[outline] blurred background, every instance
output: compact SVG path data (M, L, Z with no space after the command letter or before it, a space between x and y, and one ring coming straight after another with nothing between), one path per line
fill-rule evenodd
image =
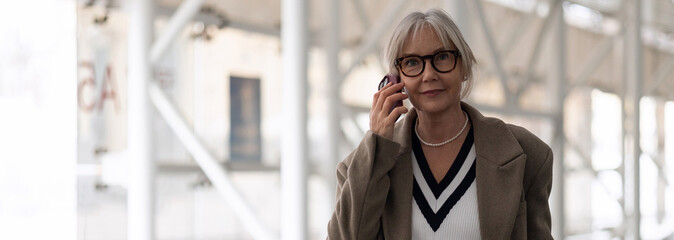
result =
M553 193L550 199L555 239L674 239L674 1L670 0L252 0L25 0L0 2L0 239L325 239L334 201L336 164L356 146L368 128L369 105L377 85L387 68L383 61L383 47L396 23L409 12L434 7L444 8L455 19L480 63L474 89L467 101L485 113L525 127L552 146L555 156Z

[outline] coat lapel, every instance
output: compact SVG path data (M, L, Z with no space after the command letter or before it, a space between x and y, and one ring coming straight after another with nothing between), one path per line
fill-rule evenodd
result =
M487 118L474 108L467 104L462 102L462 108L469 114L474 130L474 138L477 155L476 164L476 182L480 230L482 239L508 239L514 226L522 193L523 176L526 157L516 138L511 134L506 124L496 118ZM413 176L411 158L411 128L417 115L415 109L411 109L402 121L397 124L395 128L394 140L400 144L400 148L396 165L389 173L391 186L382 218L382 230L386 239L411 239L411 228Z
M416 118L416 111L412 108L405 116L403 120L396 125L394 132L394 140L400 144L400 148L396 165L389 173L390 185L391 186L382 218L382 226L385 239L411 239L411 235L413 176L411 154L412 150L410 132Z
M479 219L482 239L509 239L514 226L519 207L522 191L524 168L526 161L526 156L517 140L512 134L506 124L496 118L486 118L474 108L462 102L462 107L470 116L474 129L475 148L477 153L476 166L476 177Z

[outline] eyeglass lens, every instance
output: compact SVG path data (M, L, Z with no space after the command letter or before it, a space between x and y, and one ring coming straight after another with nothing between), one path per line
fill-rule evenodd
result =
M431 59L431 65L439 72L445 73L451 71L455 67L456 61L456 56L448 51L444 51L432 55L420 57L421 56L410 56L403 58L400 64L403 73L408 76L416 76L420 74L424 71L425 65L424 59L429 58Z

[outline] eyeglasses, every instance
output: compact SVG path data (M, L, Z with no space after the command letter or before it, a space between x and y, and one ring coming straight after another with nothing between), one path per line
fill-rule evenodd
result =
M446 73L452 71L456 67L457 59L461 54L458 50L444 50L431 55L420 56L416 55L412 55L396 59L395 63L396 67L400 69L403 74L408 77L415 77L420 75L424 71L426 62L425 59L431 59L431 64L436 71L442 73Z

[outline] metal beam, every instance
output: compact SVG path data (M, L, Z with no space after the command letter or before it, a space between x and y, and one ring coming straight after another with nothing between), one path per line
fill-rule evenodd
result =
M551 7L547 17L545 19L538 32L537 39L536 37L534 48L530 56L529 61L527 65L527 70L525 75L523 81L518 84L518 88L515 92L516 96L519 96L532 78L539 60L542 45L547 32L556 16L556 15L561 13L562 4L563 0L554 0ZM562 18L562 22L564 21Z
M352 3L360 20L362 25L365 27L364 29L368 30L370 26L370 22L365 11L361 0L351 0ZM333 10L331 9L330 9L331 11Z
M658 179L663 181L664 184L669 186L671 183L666 173L667 173L667 169L666 169L664 164L664 160L662 161L659 159L660 155L656 153L655 154L647 153L643 153L645 154L649 157L650 161L654 164L657 169L658 173Z
M278 173L280 170L280 166L275 165L271 165L256 163L250 163L238 161L231 161L228 159L216 159L218 165L222 168L227 172L261 172ZM187 163L189 164L163 163L159 163L157 166L157 174L168 173L196 173L203 172L202 168L197 164ZM190 159L183 159L186 161L190 161Z
M335 168L340 160L341 134L340 120L342 119L341 93L340 82L339 56L341 45L341 33L340 29L341 11L341 2L338 0L329 0L329 4L326 4L328 28L326 35L326 40L327 74L326 78L327 82L326 86L327 108L327 135L328 149L326 161L322 166L321 172L326 181L328 190L329 208L327 213L330 214L335 203L334 195L336 191L337 184L335 174Z
M408 1L406 0L397 0L386 9L384 15L368 33L365 37L363 43L359 47L355 53L355 56L352 61L350 65L346 70L342 72L339 79L343 80L352 70L362 62L365 57L377 47L378 43L381 39L385 32L391 24L394 19L399 16L403 8Z
M656 90L660 87L665 80L669 77L673 76L671 75L674 70L674 55L671 55L667 60L661 63L656 71L653 76L654 76L651 85L645 93L644 91L644 95L650 95L654 94Z
M342 104L342 118L339 123L340 124L341 132L344 141L341 143L348 143L348 148L351 149L356 148L365 134L366 133L366 129L361 128L356 118L358 114L367 113L371 112L369 107L364 107Z
M556 57L554 83L555 108L557 117L554 121L553 148L556 151L554 157L553 168L552 207L555 214L553 215L552 228L555 239L564 239L566 235L565 228L565 175L565 132L565 120L564 102L566 98L567 81L567 77L566 73L567 69L566 62L567 47L566 34L566 24L564 18L564 11L561 0L557 0L552 8L554 12L550 12L548 19L553 20L551 16L555 16L556 25L553 39L554 41L551 46ZM534 65L529 65L530 68L534 68Z
M221 166L217 160L206 148L196 135L192 131L185 120L156 83L151 83L149 87L149 94L153 104L186 149L190 152L194 159L224 199L230 205L233 212L237 215L248 232L252 236L256 239L276 239L275 235L265 228L261 221L257 218L255 213L242 196L229 178L228 174Z
M129 19L128 32L128 113L127 146L131 156L130 167L130 178L128 192L127 237L131 240L148 240L154 238L154 189L153 185L155 169L152 153L151 120L152 111L147 93L148 85L152 76L152 69L148 57L153 30L153 0L135 0L128 2Z
M368 129L363 129L359 124L357 119L356 118L358 114L369 114L370 110L371 110L370 107L363 107L351 105L352 106L344 106L341 110L345 113L344 116L347 116L348 120L352 122L355 128L358 132L360 136L356 142L357 143L359 143L361 139L365 134L367 130Z
M626 98L627 92L627 80L628 82L627 72L628 72L625 66L627 66L627 60L623 56L622 81L622 93L620 93L622 109L621 108L622 130L622 144L620 144L623 160L618 170L621 176L622 176L623 196L622 196L625 203L622 205L623 209L623 222L621 227L625 229L622 235L622 239L626 239L629 230L627 225L628 217L627 199L628 191L627 166L628 158L627 137L628 135L627 130L627 125L628 115L626 110L627 102ZM624 54L625 56L628 48L624 47ZM626 35L625 37L625 42L628 40ZM623 7L628 6L625 3ZM627 35L627 32L624 33Z
M591 157L587 155L587 153L581 149L581 147L573 141L568 141L570 140L565 138L565 144L568 146L580 156L583 166L579 168L569 169L564 169L569 173L576 171L581 171L583 170L591 172L594 178L596 178L600 172L607 171L615 171L613 170L598 170L594 169L591 163ZM610 196L613 194L610 189L606 184L606 183L602 181L598 181L598 182L606 194ZM614 199L619 204L622 206L625 204L622 198ZM567 232L567 236L569 236Z
M656 212L658 224L662 224L666 216L666 195L668 186L672 186L667 173L667 166L665 156L666 127L665 118L665 101L660 98L656 98L656 102L655 113L657 146L655 151L656 156L651 158L657 165L658 169L657 194L656 200L657 204ZM674 228L672 228L672 229L674 233Z
M363 32L369 32L371 26L370 23L369 19L368 19L361 0L352 0L352 2L363 27L366 30ZM388 72L388 69L386 68L384 63L383 63L381 58L377 58L377 62L382 72ZM374 50L377 55L382 56L381 48L377 48ZM332 11L331 8L330 11Z
M476 108L482 111L497 113L507 115L516 115L528 117L548 119L549 120L553 120L558 117L555 113L548 113L537 111L532 111L514 107L510 107L506 106L506 107L495 106L480 104L473 104Z
M536 0L532 8L526 15L526 16L520 19L517 24L513 24L510 29L506 32L507 36L502 39L506 39L502 43L498 45L499 52L499 56L501 56L501 59L507 59L510 54L515 47L514 46L516 42L525 35L526 30L529 29L529 25L534 22L535 18L539 16L535 13L537 8L540 3L540 0ZM494 71L495 67L489 66L485 66L485 72L489 73Z
M622 35L622 31L617 34L613 36L605 36L595 49L590 53L590 56L579 72L580 72L574 82L573 80L572 87L568 88L569 92L573 88L586 85L588 81L590 75L595 72L598 67L603 63L603 60L607 57L614 45L614 43L618 36Z
M536 10L541 0L536 0L531 10L527 13L525 17L521 18L519 22L511 27L507 33L506 37L504 39L503 43L499 45L500 53L503 59L506 59L515 47L514 48L514 44L523 36L525 31L529 29L529 25L534 22L535 18L538 17Z
M203 22L204 24L217 26L219 28L227 27L269 36L280 37L280 29L272 27L267 27L259 25L252 24L247 22L237 21L225 18L223 15L213 10L211 11L203 11L203 9L193 16L193 21ZM155 10L158 16L166 16L170 17L176 12L175 8L164 6L157 6Z
M504 93L506 97L506 106L517 106L516 100L514 96L508 86L508 77L506 72L501 62L501 58L497 49L492 32L487 22L482 5L482 0L476 0L472 2L476 11L480 21L481 27L486 38L488 45L489 52L491 56L490 58L500 80Z
M349 143L348 147L352 149L357 147L363 136L364 135L362 131L360 131L358 124L353 118L349 118L351 119L345 119L340 122L340 127L343 134L345 140Z
M150 54L150 60L152 64L156 64L183 28L199 11L202 5L204 0L185 0L173 15L169 21L163 32L156 40L152 46Z
M617 18L622 23L619 27L619 29L614 35L608 36L604 36L602 40L598 45L598 47L595 47L587 61L583 66L576 78L571 84L572 86L566 90L570 91L574 88L585 85L587 85L590 75L594 73L599 67L603 61L608 55L613 47L616 40L619 38L624 36L626 29L624 26L626 21L626 13L625 6L619 11ZM626 6L626 4L623 0L620 5Z
M625 157L625 166L626 180L625 192L626 198L625 210L627 219L624 221L626 224L626 239L635 240L641 239L640 184L640 158L641 154L640 139L640 101L642 96L643 62L643 51L641 31L641 0L633 0L627 3L627 14L629 21L628 29L626 30L625 59L624 57L627 71L626 78L626 85L624 85L625 97L624 111L626 112L629 121L625 123L629 131L632 140L627 142L631 150L630 157Z
M279 37L281 36L281 32L279 29L260 26L259 26L245 22L233 21L228 21L226 27L243 30L246 31L265 35Z
M288 240L303 240L307 238L307 131L307 95L308 23L307 0L282 0L281 5L282 26L281 30L282 58L284 66L283 79L283 95L284 129L282 137L281 156L281 239Z

